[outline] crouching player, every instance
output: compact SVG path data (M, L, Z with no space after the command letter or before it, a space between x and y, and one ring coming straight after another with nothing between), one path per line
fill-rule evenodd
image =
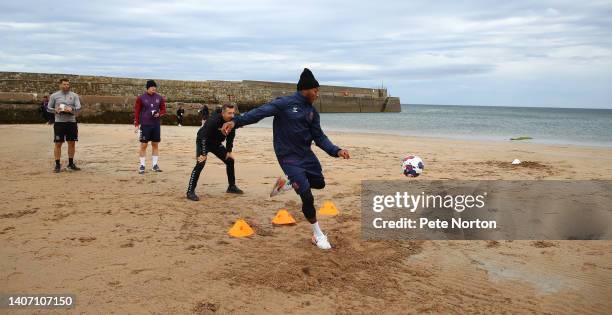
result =
M221 132L221 128L225 122L230 121L235 117L235 106L230 104L224 104L220 112L216 111L204 124L199 130L197 134L196 145L196 164L191 174L186 195L189 200L198 201L199 199L195 192L199 177L205 165L209 151L226 164L226 170L228 181L227 193L243 194L243 191L236 186L235 178L234 159L232 152L235 135L235 129L226 135ZM226 147L221 143L226 141Z

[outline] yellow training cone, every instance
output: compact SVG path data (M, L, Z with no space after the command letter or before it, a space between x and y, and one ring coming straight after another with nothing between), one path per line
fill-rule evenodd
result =
M277 213L275 217L273 218L272 223L275 224L280 225L284 225L295 224L296 222L292 215L286 210L282 209L277 212Z
M332 216L338 215L339 212L333 202L329 201L325 201L323 205L319 210L319 214L323 215L327 215Z
M252 235L254 233L253 229L249 226L247 222L242 219L238 219L233 226L228 232L229 235L233 237L244 237Z

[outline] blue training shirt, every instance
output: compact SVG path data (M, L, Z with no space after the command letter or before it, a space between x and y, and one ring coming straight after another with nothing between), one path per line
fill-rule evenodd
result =
M294 95L277 98L271 102L258 107L240 116L234 117L235 128L255 123L266 117L274 116L273 125L273 141L275 153L278 159L289 157L297 157L301 158L312 152L311 149L313 139L315 144L331 156L338 157L338 152L340 148L333 144L324 133L321 128L319 114L309 101L297 91Z

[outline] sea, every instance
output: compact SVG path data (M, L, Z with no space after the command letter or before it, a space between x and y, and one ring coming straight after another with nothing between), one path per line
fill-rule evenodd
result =
M511 141L510 138L529 137L533 139L519 141L546 144L595 146L612 147L612 109L592 109L525 107L477 106L442 105L422 105L402 104L400 113L321 113L321 124L324 131L335 131L369 133L430 137L467 140ZM257 127L272 127L272 118L267 118L258 123Z

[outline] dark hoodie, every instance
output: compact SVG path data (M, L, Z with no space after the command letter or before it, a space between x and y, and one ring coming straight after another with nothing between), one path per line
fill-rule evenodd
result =
M234 118L235 128L255 123L266 117L273 116L273 139L274 149L278 160L282 164L285 159L290 158L302 158L313 154L311 147L313 141L319 147L331 156L338 157L338 152L340 148L333 144L323 132L320 125L320 118L319 114L316 110L300 92L296 92L295 94L278 98L269 103L262 105Z
M222 134L220 129L225 122L223 118L220 110L216 110L209 119L207 119L204 125L198 130L196 142L196 157L208 152L207 148L213 148L221 145L223 141L226 141L226 148L228 152L232 152L233 142L235 135L235 128L226 136Z

